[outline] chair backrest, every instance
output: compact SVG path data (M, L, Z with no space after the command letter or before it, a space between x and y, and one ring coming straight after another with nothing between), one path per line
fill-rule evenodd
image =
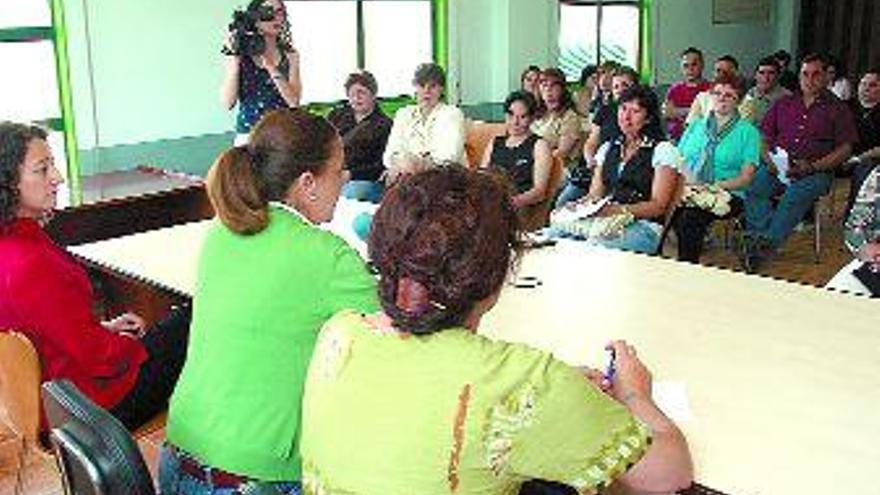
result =
M75 494L102 495L126 494L131 495L154 495L155 491L151 477L138 447L125 427L107 411L99 407L86 397L68 380L56 380L42 384L43 402L51 429L50 438L59 466L67 493Z
M39 396L40 392L41 370L40 362L36 351L29 339L21 333L0 330L0 410L5 410L10 428L24 440L26 447L34 447L38 445L38 439L40 420L40 405Z
M469 168L478 168L485 150L494 137L502 135L506 132L506 127L504 123L500 123L476 121L471 121L467 127L465 142L465 150L467 157Z
M562 186L564 181L564 161L561 157L553 156L551 163L551 168L545 200L531 207L524 209L521 214L521 221L523 229L527 231L532 231L540 229L548 224L550 215L559 190Z

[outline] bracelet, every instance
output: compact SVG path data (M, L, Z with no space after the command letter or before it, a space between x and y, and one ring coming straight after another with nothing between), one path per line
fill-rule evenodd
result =
M282 81L285 79L283 75L280 73L274 73L276 74L272 74L271 77L273 80Z

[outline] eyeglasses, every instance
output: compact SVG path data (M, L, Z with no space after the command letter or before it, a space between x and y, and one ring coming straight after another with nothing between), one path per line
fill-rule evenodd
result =
M738 95L734 93L728 93L716 91L712 91L711 96L719 100L723 100L730 101L738 99Z

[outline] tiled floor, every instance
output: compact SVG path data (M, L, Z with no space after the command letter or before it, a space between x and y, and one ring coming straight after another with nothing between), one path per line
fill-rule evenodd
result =
M38 451L31 453L22 471L21 490L21 495L63 495L63 490L54 458L47 452ZM0 495L17 495L16 488L17 477L16 475L18 443L7 434L5 438L0 437ZM164 439L165 435L164 425L158 425L151 431L139 434L137 441L153 479L157 479L157 474L159 450Z

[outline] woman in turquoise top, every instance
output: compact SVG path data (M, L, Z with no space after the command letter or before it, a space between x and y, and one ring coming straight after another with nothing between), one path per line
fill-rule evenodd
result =
M761 136L757 128L746 119L741 118L737 109L745 90L743 79L725 74L715 79L711 91L712 110L706 117L694 122L688 126L678 145L685 162L688 182L682 202L675 214L673 225L678 238L678 259L698 263L702 249L704 237L709 226L715 219L734 217L742 212L745 192L755 175L760 156Z
M375 283L358 254L341 239L315 225L331 220L341 187L349 175L343 168L343 147L336 131L326 120L299 110L282 109L267 113L255 127L249 145L224 152L208 173L207 191L218 218L207 234L201 251L193 303L193 319L186 362L171 400L167 428L167 441L160 463L160 484L163 494L243 494L246 485L268 484L285 494L300 493L300 402L305 373L320 325L343 308L371 312L377 308Z
M379 294L383 312L370 315L341 312L323 326L309 370L303 404L303 487L306 494L516 494L524 482L536 478L569 485L582 493L594 493L616 480L634 491L671 492L689 485L692 473L688 447L679 429L652 403L650 374L625 341L612 342L618 368L609 381L596 371L572 369L549 354L523 345L490 340L476 333L481 317L492 308L507 278L519 243L518 221L506 185L495 175L446 166L409 176L387 192L374 218L369 245L370 255L379 273Z

